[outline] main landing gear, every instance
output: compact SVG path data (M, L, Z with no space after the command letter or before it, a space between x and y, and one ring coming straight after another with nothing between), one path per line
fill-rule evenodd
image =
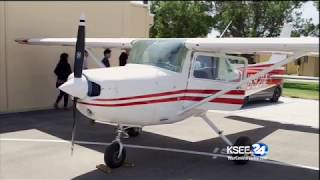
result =
M118 126L117 130L116 131L117 134L115 139L112 143L112 144L107 147L104 154L104 160L106 165L111 168L117 168L123 165L126 159L126 150L121 141L121 136L124 134L126 137L134 135L138 136L141 131L141 128L132 129L127 127L122 126ZM222 130L221 130L208 118L206 114L202 114L198 116L201 117L219 136L228 146L250 146L251 149L252 144L250 138L245 136L242 136L237 139L234 144L224 135ZM249 160L242 157L247 156L249 155L243 155L239 154L241 155L233 155L235 164L246 164Z
M126 128L125 131L130 137L134 137L139 136L141 131L142 131L142 128L138 127L128 127L130 128Z
M271 96L270 101L274 103L278 102L278 101L280 97L282 92L281 93L281 88L280 87L276 87L274 90L272 97Z
M229 146L250 146L251 148L252 144L250 138L246 136L241 136L236 140L234 144L224 135L222 130L218 129L218 127L208 118L206 114L202 114L198 117L200 117L214 130L225 143ZM234 159L235 160L233 160L235 164L240 164L242 165L247 163L248 161L247 159L241 158L245 155L233 155Z

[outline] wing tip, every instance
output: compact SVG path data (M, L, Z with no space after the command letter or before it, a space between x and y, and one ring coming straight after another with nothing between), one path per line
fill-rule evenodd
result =
M20 44L28 44L28 39L20 38L22 39L15 39L15 43L16 42Z

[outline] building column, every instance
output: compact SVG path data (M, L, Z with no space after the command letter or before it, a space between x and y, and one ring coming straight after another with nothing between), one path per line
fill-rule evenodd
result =
M2 112L6 112L8 109L7 98L7 65L6 60L7 62L6 55L6 2L2 1L0 1L0 113Z

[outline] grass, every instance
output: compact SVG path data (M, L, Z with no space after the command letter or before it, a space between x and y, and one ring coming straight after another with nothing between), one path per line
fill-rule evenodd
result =
M319 83L313 82L301 82L289 81L285 81L283 87L283 96L285 96L297 98L310 99L319 100Z

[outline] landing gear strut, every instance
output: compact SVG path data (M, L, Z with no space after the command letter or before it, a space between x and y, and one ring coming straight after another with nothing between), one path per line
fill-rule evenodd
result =
M117 168L121 166L122 166L126 159L126 150L123 145L121 141L121 136L124 132L124 128L122 126L118 126L117 130L117 134L115 139L112 143L112 144L107 147L104 154L104 160L106 165L111 168Z
M224 135L222 130L221 130L210 120L206 114L201 114L200 117L216 132L225 143L229 146L250 146L251 148L252 144L251 141L249 137L243 136L239 137L234 144ZM237 164L245 164L249 161L247 160L234 160L234 163ZM234 155L234 156L241 157L244 155Z

